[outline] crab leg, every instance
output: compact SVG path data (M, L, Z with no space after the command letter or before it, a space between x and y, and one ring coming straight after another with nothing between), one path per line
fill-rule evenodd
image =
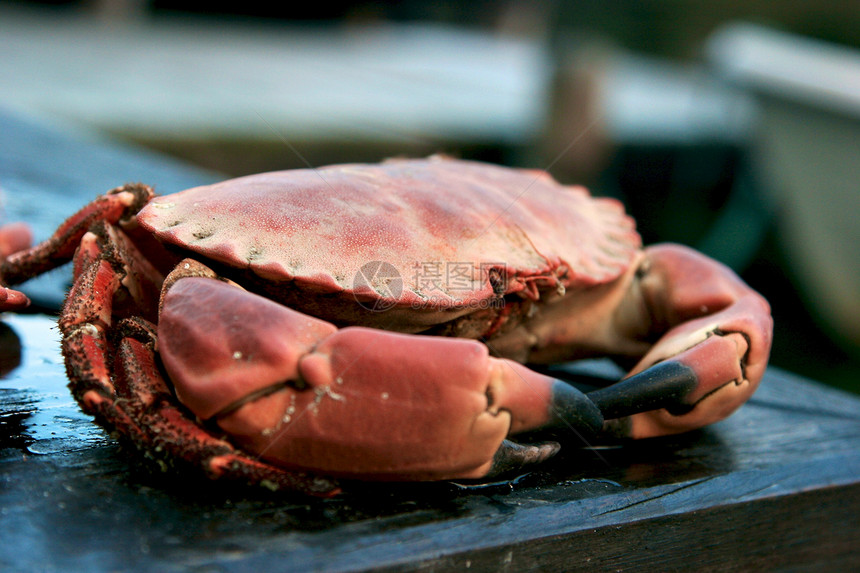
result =
M640 438L680 432L704 426L725 418L751 396L763 376L771 346L772 322L767 302L726 267L690 249L674 245L659 245L645 249L645 257L637 272L638 282L630 291L637 304L644 308L650 325L648 336L659 335L658 339L630 372L630 377L612 386L589 394L607 418L621 418L630 414L629 436ZM621 326L635 331L634 325Z
M159 352L180 400L202 419L216 422L239 446L281 466L300 467L327 475L395 480L419 480L480 477L547 459L559 449L556 443L523 446L506 440L509 434L556 424L589 434L598 430L603 421L597 408L582 394L565 383L534 372L514 362L489 357L486 346L471 340L401 334L360 327L339 328L204 275L193 261L183 261L176 272L192 275L188 278L168 277L158 326Z
M0 277L4 286L0 286L0 310L19 310L29 305L29 300L20 292L5 288L5 285L15 285L62 265L73 259L83 236L97 223L113 224L135 212L155 195L148 186L133 184L116 188L97 198L70 217L45 241L29 248L32 237L28 227L20 224L11 224L0 228ZM81 264L76 264L75 277L81 274Z
M27 308L30 304L28 297L19 291L2 287L0 287L0 311L15 311Z
M32 241L32 233L27 225L19 223L14 223L0 227L0 261L4 260L14 253L27 249L30 245ZM0 286L0 311L13 310L19 310L25 308L29 305L29 299L20 292Z
M135 212L155 195L149 187L142 185L127 185L112 190L94 200L70 217L45 241L29 249L16 252L8 257L0 267L0 275L6 285L17 284L64 264L72 259L84 234L97 222L101 221L112 224Z

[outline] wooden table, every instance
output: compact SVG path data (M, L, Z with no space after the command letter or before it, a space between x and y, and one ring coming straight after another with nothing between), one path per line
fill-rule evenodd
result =
M563 570L857 569L860 558L860 399L771 368L756 396L729 420L690 434L602 449L582 449L572 445L556 461L514 480L478 487L449 483L410 485L360 485L335 500L316 500L225 490L219 486L148 474L129 460L113 440L82 415L68 394L53 321L45 315L5 316L1 363L13 368L18 348L20 363L0 384L0 570L166 571L445 570ZM216 177L137 150L72 136L0 112L0 183L7 194L7 217L35 220L40 234L58 212L68 212L94 194L127 180L146 179L168 192ZM56 303L68 275L56 272L36 291L46 307Z

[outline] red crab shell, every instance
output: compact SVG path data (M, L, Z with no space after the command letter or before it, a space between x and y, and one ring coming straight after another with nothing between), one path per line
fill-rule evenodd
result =
M475 309L488 299L517 292L536 299L537 289L592 285L611 281L627 269L641 244L633 222L614 199L593 199L583 187L562 187L544 172L527 170L516 171L482 163L457 162L457 170L447 166L445 157L427 161L394 160L378 165L339 165L317 169L255 175L156 198L137 215L141 225L160 239L234 268L249 269L260 278L275 283L292 282L301 295L286 297L289 304L335 322L368 322L339 305L312 305L310 297L335 293L354 296L358 300L382 302L382 308L446 311L445 320L451 319L451 311ZM400 290L354 280L364 264L375 261L392 264L404 282ZM398 313L397 330L416 331L441 320ZM445 271L457 267L457 280L446 280ZM428 272L442 273L429 281Z

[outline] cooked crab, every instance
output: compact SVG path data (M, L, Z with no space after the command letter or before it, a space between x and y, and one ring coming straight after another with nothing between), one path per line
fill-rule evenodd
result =
M84 410L163 464L190 463L210 474L315 493L336 492L334 477L386 480L479 478L547 459L559 449L558 443L518 444L515 434L554 426L566 430L574 443L605 431L637 438L687 431L722 419L748 399L764 374L773 329L767 302L724 266L684 246L660 245L642 249L633 223L615 200L592 198L584 188L558 185L547 173L434 157L254 175L157 198L145 185L126 185L99 197L65 222L48 241L9 256L2 266L3 281L10 286L74 258L74 282L59 320L71 389ZM626 379L587 394L524 365L607 355L632 366Z

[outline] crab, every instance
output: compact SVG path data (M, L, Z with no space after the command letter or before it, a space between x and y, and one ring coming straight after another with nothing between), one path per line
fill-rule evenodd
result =
M750 397L764 374L773 330L768 303L728 268L688 248L667 244L643 248L633 222L616 200L592 197L584 187L560 185L548 173L434 156L253 175L160 197L142 183L115 188L81 209L43 243L7 256L0 270L5 285L13 285L73 259L74 281L58 320L70 386L82 409L164 469L197 468L209 476L322 495L337 493L343 480L424 480L483 479L547 460L560 449L558 441L516 442L516 435L551 429L580 446L601 435L641 438L684 432L724 419ZM611 356L630 370L624 379L589 393L523 364L544 364L596 356Z

